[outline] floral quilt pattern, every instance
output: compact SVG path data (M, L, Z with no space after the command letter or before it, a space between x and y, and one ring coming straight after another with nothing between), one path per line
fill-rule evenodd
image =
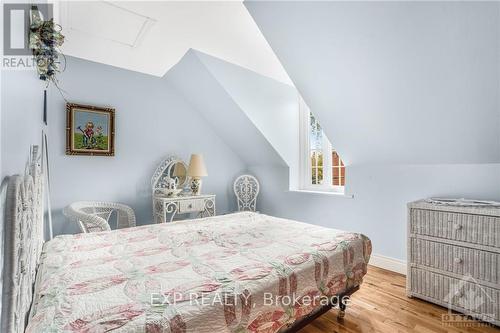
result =
M223 216L95 233L59 236L45 244L39 269L32 314L26 332L81 332L90 333L113 332L176 333L212 333L216 332L239 333L274 333L313 311L321 298L337 295L350 288L361 284L371 252L371 241L362 234L340 231L255 213L236 213Z

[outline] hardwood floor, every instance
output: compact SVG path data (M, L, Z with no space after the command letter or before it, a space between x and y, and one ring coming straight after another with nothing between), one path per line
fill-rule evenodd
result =
M369 266L368 272L360 289L351 298L352 302L347 308L344 320L337 320L337 309L332 310L317 319L306 327L299 331L300 333L339 332L347 332L351 333L360 332L381 332L386 333L395 332L444 333L467 332L500 333L500 329L493 326L463 328L459 327L447 327L442 324L441 315L447 313L448 309L414 298L407 298L405 292L405 276L375 267Z

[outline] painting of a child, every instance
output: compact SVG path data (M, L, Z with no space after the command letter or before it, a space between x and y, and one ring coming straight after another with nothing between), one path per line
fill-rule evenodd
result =
M74 154L85 155L114 155L113 141L114 127L114 109L106 108L101 108L68 103L67 108L69 138L67 138L67 154L76 155Z

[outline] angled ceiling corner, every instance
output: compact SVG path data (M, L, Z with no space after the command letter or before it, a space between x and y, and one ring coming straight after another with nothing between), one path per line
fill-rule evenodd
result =
M257 73L247 69L199 51L193 50L194 54L198 57L212 75L226 91L234 101L285 162L290 166L295 163L298 158L298 142L299 114L298 93L295 87Z
M229 147L248 165L268 165L287 166L285 162L236 102L197 55L197 51L189 49L179 62L168 71L163 78L179 92L189 104L193 106ZM187 130L189 130L189 124L185 124Z

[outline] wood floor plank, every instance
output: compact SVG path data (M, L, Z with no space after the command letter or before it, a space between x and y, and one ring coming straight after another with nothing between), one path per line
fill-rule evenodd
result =
M399 274L371 266L369 266L368 274L365 276L363 285L352 297L344 319L342 320L337 319L338 310L333 309L317 319L309 325L298 332L303 333L316 333L320 332L339 333L385 333L400 332L405 333L409 332L422 333L500 333L500 329L494 326L476 323L480 327L446 327L442 321L442 315L447 313L448 309L414 298L406 297L405 277Z

